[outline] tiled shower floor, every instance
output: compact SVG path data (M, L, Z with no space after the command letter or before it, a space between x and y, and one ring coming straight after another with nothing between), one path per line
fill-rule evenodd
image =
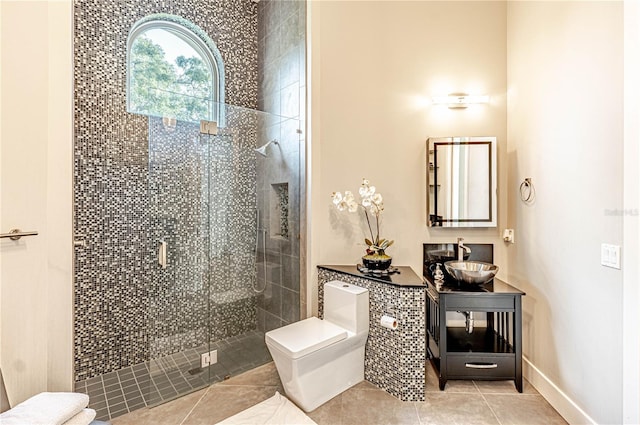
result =
M96 410L98 420L107 420L141 408L159 404L249 370L272 361L264 342L264 333L256 331L213 343L209 346L203 346L139 364L75 383L75 391L88 394L90 398L89 407ZM218 362L208 368L200 369L201 354L210 350L218 350Z

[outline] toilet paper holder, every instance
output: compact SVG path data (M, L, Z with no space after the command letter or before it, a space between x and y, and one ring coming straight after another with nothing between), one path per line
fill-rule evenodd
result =
M385 304L383 312L380 319L380 325L385 328L393 330L397 330L398 326L398 322L396 313L395 302L391 302L387 301Z
M380 321L380 325L385 328L393 330L397 330L398 326L398 321L395 317L387 315L382 315Z

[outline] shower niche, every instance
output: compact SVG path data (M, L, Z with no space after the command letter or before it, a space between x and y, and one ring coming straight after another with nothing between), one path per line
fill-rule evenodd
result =
M286 183L275 183L271 184L270 208L271 212L270 226L270 235L274 238L280 238L285 240L289 240L289 184L285 182Z

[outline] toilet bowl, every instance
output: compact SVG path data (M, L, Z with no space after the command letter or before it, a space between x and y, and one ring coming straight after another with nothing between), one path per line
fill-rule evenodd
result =
M324 320L313 317L265 333L266 344L273 359L287 396L306 412L310 412L352 386L364 380L364 355L369 326L369 294L367 289L339 281L332 281L324 284Z

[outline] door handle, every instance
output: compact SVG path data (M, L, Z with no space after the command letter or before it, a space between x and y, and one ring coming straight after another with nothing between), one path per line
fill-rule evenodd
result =
M11 229L9 233L6 233L0 234L0 238L8 238L14 241L16 241L25 236L31 236L38 235L38 231L22 231L19 229Z
M160 242L159 240L158 258L158 262L160 266L162 269L166 269L167 265L167 242L162 240Z

